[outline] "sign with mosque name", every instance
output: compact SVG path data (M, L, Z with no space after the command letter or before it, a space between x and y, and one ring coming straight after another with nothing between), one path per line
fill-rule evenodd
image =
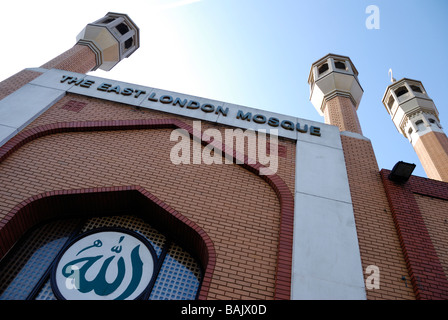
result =
M100 228L83 234L73 241L68 246L57 259L51 277L51 284L56 297L63 300L128 300L139 299L144 295L153 280L156 261L156 254L151 244L141 235L125 229L111 228Z
M60 82L86 89L96 89L96 91L104 93L109 97L113 96L117 99L113 98L109 99L119 101L123 97L129 97L130 101L143 98L142 106L144 106L148 103L166 105L170 105L177 108L182 109L182 115L186 115L186 112L199 111L205 115L214 115L223 119L232 117L237 121L243 121L247 123L251 123L255 125L265 125L269 128L284 130L290 132L295 132L321 137L321 127L310 125L287 119L280 119L280 116L273 116L265 115L262 111L253 109L254 111L246 109L241 109L235 110L215 103L204 101L200 98L196 99L177 96L155 92L150 88L140 88L107 82L102 82L98 84L91 78L80 78L73 76L63 75ZM168 112L177 113L171 107Z

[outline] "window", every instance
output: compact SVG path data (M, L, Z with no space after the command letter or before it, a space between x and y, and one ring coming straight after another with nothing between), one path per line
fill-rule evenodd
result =
M202 277L202 271L198 262L186 251L167 236L161 233L139 217L133 216L107 216L84 219L67 219L50 222L36 228L25 236L0 263L0 300L55 300L59 295L54 274L57 264L67 251L75 245L79 239L86 239L86 235L96 235L105 230L121 230L127 235L134 235L149 244L154 260L154 266L151 280L148 285L144 287L138 297L139 299L160 300L190 300L195 299L198 293ZM97 276L92 283L102 278L98 275L103 274L103 281L111 275L119 274L124 268L120 269L120 261L111 256L107 260L111 259L108 263L104 262L96 267L106 270L104 274L99 271ZM114 251L104 244L104 249L115 252L117 257L121 250L121 246L116 245ZM83 250L94 250L94 246L101 247L99 243L83 248ZM76 277L73 277L72 289L76 291ZM79 269L88 268L88 262L80 265ZM94 258L98 258L93 251L89 255ZM148 268L143 268L141 273L147 272ZM108 274L109 264L113 270ZM96 290L88 289L89 293L96 292ZM125 291L129 293L130 283ZM82 256L81 250L77 253ZM87 276L81 279L87 280ZM126 266L131 265L127 262Z
M319 74L321 74L325 72L329 69L328 64L329 63L325 63L318 68Z
M126 34L129 30L128 26L124 23L120 23L120 24L116 26L116 28L120 33L122 35Z
M389 109L392 109L392 107L395 101L394 97L392 95L389 97L388 104L387 102Z
M335 62L335 67L338 69L346 70L346 66L344 62L338 61Z
M130 38L126 40L124 44L125 48L126 49L130 49L128 48L132 47L133 43L133 39L131 36Z
M423 120L417 120L415 123L416 127L417 125L417 130L425 130L424 125L424 124Z
M431 124L435 124L436 122L434 119L430 118L429 117L429 121Z
M415 92L422 93L422 91L420 87L415 85L410 85L411 89Z
M395 90L396 96L399 97L407 93L408 91L406 87L402 86Z

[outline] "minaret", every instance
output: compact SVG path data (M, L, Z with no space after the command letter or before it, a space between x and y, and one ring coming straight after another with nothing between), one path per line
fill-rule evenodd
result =
M357 111L363 92L363 90L358 80L358 72L349 57L333 54L329 54L312 64L308 80L310 87L310 100L320 115L324 116L325 123L338 126L341 131L347 131L362 134L361 127L357 115Z
M312 64L308 80L311 92L310 99L320 115L324 116L326 123L338 126L340 131L340 136L349 186L356 227L358 234L362 235L358 240L363 270L367 270L372 264L383 270L389 271L381 274L381 288L383 292L392 291L403 285L401 278L402 270L406 270L406 264L403 257L399 255L387 255L383 252L401 252L400 242L395 229L390 227L394 224L371 141L363 135L357 113L363 91L358 79L358 73L350 58L333 54L329 54ZM366 290L367 299L378 299L378 294L377 290ZM413 291L409 285L404 296L413 296ZM372 225L377 229L372 233ZM367 284L368 279L366 273L365 278ZM378 234L382 235L379 239Z
M94 22L89 24L78 34L75 46L52 60L40 67L49 69L53 68L82 73L86 73L98 69L109 71L119 62L123 59L128 57L139 48L139 29L131 19L125 14L109 12L102 18Z
M81 73L86 73L98 69L109 71L121 60L128 57L139 48L139 29L134 23L126 14L122 14L109 12L105 16L98 20L87 25L76 38L76 42L74 46L58 56L37 68L25 69L0 82L0 101L4 98L26 84L42 74L42 69L57 69Z
M403 136L409 140L418 156L428 178L448 182L448 138L445 134L440 123L438 111L433 101L428 95L421 81L404 78L398 81L392 80L392 84L388 86L382 100L385 107L397 129Z
M51 93L39 95L40 99L34 99L35 91L40 86L29 84L34 80L46 73L51 69L56 69L85 74L98 68L107 71L111 70L121 60L130 56L139 46L139 30L132 20L125 14L113 13L109 12L102 18L86 26L76 38L76 43L69 49L38 68L34 66L25 69L0 82L0 147L29 124L35 117L48 108L59 98L60 91L52 91Z

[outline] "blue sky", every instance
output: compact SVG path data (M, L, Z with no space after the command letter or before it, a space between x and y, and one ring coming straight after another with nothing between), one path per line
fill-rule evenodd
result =
M92 75L223 101L323 122L309 100L308 74L312 63L328 53L349 55L359 72L359 80L364 91L358 113L364 135L372 141L380 168L390 169L400 160L417 164L414 175L426 177L418 159L410 144L395 128L380 100L390 82L388 71L391 67L397 80L404 77L420 80L438 108L442 126L448 126L448 104L443 95L448 86L445 70L448 66L448 1L442 0L417 1L413 0L317 0L309 1L287 0L198 0L92 1L80 0L73 2L15 0L2 5L2 12L7 13L0 21L1 30L9 30L2 42L0 57L1 80L27 67L37 67L74 45L76 36L86 24L101 18L109 11L127 13L141 29L141 48L109 72L95 71ZM376 5L380 11L380 29L367 29L365 23L369 15L366 11L368 5Z

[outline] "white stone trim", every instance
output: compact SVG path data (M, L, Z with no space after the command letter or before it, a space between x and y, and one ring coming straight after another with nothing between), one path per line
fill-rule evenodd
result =
M124 82L56 69L52 69L47 71L37 78L30 82L30 84L71 93L117 102L133 106L165 112L188 117L195 119L204 120L240 128L257 130L264 129L268 134L270 129L278 129L278 135L281 137L331 146L340 144L339 134L335 136L333 126L318 122L304 119L296 117L228 103L155 88L138 85L131 83ZM198 101L200 103L211 103L216 106L220 106L225 109L228 108L229 112L228 117L221 114L203 112L198 109L189 109L162 103L148 100L152 93L159 97L166 95L170 95L174 98L178 98ZM294 124L300 123L301 127L307 125L308 129L308 133L302 133L296 130L287 130L280 127L274 127L267 124L259 124L253 121L245 121L236 118L237 112L241 110L244 114L249 113L253 115L262 114L268 119L272 117L277 118L281 121L288 121ZM136 98L131 95L125 95L105 92L96 89L103 83L109 83L113 86L120 86L122 89L127 87L146 92ZM89 88L66 82L60 83L63 75L75 77L79 80L91 81L95 83ZM320 136L310 134L311 125L320 129Z
M0 146L4 144L51 106L65 95L65 91L52 88L48 88L30 84L27 84L22 87L0 101Z
M291 299L344 300L365 300L366 296L364 280L353 209L342 147L334 146L324 146L298 141L296 145L296 173L294 223L293 256L291 294ZM335 126L334 135L340 136L338 130Z

